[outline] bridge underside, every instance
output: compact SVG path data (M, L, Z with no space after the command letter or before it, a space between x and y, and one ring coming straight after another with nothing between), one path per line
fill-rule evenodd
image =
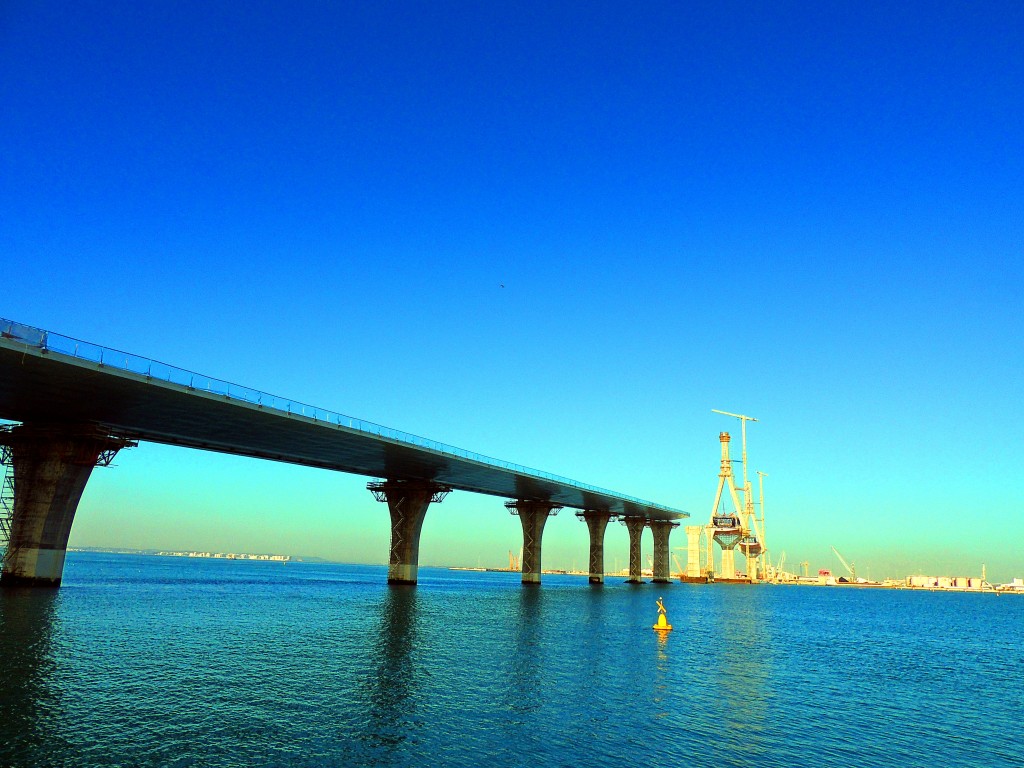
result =
M23 423L4 434L5 460L12 467L14 506L8 552L4 560L3 581L59 584L67 541L76 508L93 467L125 445L147 441L286 462L385 479L378 489L392 516L391 583L416 583L419 531L426 511L437 489L457 489L512 499L524 528L524 583L540 581L540 538L547 515L562 506L587 511L592 517L617 516L655 524L687 516L676 510L491 459L396 432L313 409L314 416L287 411L220 392L200 389L130 370L128 361L121 367L47 349L44 341L29 344L4 332L0 346L0 419ZM592 531L592 553L599 548L596 531ZM659 534L657 550L664 547Z
M546 500L570 508L599 510L621 515L670 520L686 516L678 510L587 487L563 478L545 478L517 465L489 464L471 457L410 443L353 427L294 414L138 374L0 339L0 420L41 423L91 424L114 436L268 459L380 478L431 481L456 489L514 499Z

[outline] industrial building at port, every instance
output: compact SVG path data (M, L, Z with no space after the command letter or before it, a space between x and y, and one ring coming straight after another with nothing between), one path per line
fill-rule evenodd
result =
M911 589L943 590L958 591L988 591L1018 593L1024 594L1024 579L1015 578L1012 582L993 586L983 578L973 577L939 577L916 575L906 577L905 586Z
M914 575L906 577L905 586L910 588L976 590L987 588L992 588L985 580L979 577L959 577Z

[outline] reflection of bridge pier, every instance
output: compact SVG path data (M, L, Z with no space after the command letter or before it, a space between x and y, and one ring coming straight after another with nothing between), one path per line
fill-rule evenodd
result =
M3 690L0 699L0 725L4 738L0 746L0 759L3 765L54 765L55 745L66 746L71 736L56 726L54 713L62 708L60 691L68 691L53 680L64 672L56 658L67 655L54 649L56 616L60 597L56 590L9 587L0 592L0 657L3 661Z
M371 645L372 674L368 675L366 711L371 724L361 736L368 754L382 763L387 763L409 737L411 722L415 722L423 705L423 692L420 688L423 672L418 668L413 651L419 645L421 632L416 590L397 585L385 593L381 607L377 641ZM341 733L339 738L350 739L351 733Z
M608 520L624 516L638 522L635 548L631 529L631 580L640 580L639 532L648 524L655 533L656 580L668 574L667 535L672 521L688 515L675 509L489 457L114 350L0 319L0 420L22 423L3 431L0 442L9 472L0 488L0 510L13 485L9 515L0 514L0 546L8 543L2 573L2 585L25 584L59 585L72 521L93 467L107 464L119 449L144 441L270 460L379 478L367 486L390 509L391 531L388 582L415 585L418 576L419 540L428 507L453 489L506 498L524 526L523 583L540 582L542 534L547 518L563 507L581 510L590 530L591 582L603 582L603 536Z

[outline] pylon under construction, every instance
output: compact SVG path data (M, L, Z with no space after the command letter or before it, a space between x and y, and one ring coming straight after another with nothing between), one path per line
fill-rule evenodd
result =
M731 437L728 432L720 432L721 456L719 479L709 524L705 526L691 526L686 529L688 538L688 559L686 581L723 580L737 580L735 553L737 547L746 559L746 580L753 581L766 577L768 570L758 564L768 552L764 546L763 511L760 530L754 510L754 500L746 469L747 464L745 431L746 421L757 421L752 417L718 411L714 412L741 419L743 452L744 478L742 487L737 487L730 454ZM714 570L713 542L717 542L721 550L721 565L718 575ZM731 511L722 508L723 495L727 488L733 507ZM706 557L700 556L706 547Z
M728 432L722 432L719 436L722 453L721 465L717 490L711 514L709 548L711 539L721 548L721 564L719 578L732 579L736 578L735 563L735 548L748 535L740 516L740 510L744 508L739 499L732 468L732 464L729 452L731 438ZM735 509L729 512L721 508L722 494L727 487Z

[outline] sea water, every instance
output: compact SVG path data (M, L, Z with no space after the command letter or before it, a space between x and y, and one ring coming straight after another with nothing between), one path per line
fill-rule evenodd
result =
M518 575L421 568L418 587L388 587L382 567L70 553L60 590L0 590L0 766L991 766L1024 765L1021 725L1024 714L1024 597L819 587L627 584L615 578L593 587L582 577L545 575L541 587L522 587ZM665 636L653 631L660 596L675 630Z

